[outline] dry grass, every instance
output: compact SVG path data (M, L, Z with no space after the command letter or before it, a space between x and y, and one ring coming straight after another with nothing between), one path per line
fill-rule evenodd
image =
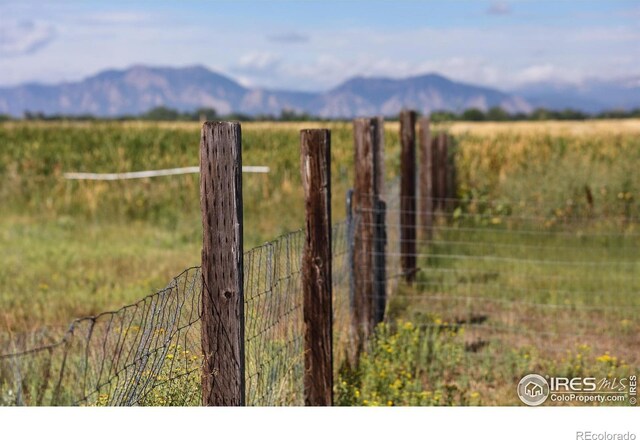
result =
M612 120L559 121L528 121L506 122L458 122L437 124L441 127L445 127L454 135L468 133L487 136L503 133L516 132L520 134L543 133L555 136L581 136L611 134L619 135L632 134L640 134L640 119L616 119Z
M62 171L128 171L198 164L199 123L99 122L11 122L0 124L0 205L0 312L0 325L18 331L49 325L63 326L72 318L123 306L163 286L173 275L198 262L201 237L197 175L100 184L63 181ZM437 124L434 130L447 129L455 136L459 195L465 207L461 214L475 216L477 228L495 228L496 217L504 228L515 227L508 217L517 211L520 215L539 218L542 232L560 228L573 218L583 216L617 218L624 223L627 233L637 233L640 193L640 120L617 121L473 123ZM604 367L606 362L594 361L611 345L611 355L629 362L637 362L637 322L621 316L577 309L586 321L595 323L591 330L568 325L566 310L546 321L538 308L508 307L492 300L512 300L517 290L508 279L515 268L503 263L490 268L469 260L456 268L501 272L503 284L487 284L470 293L479 297L477 312L488 315L495 328L505 323L536 331L535 340L517 333L494 332L490 326L470 327L464 339L441 341L439 363L422 382L416 382L413 397L426 404L513 403L512 379L526 369L547 367L565 371L577 361L563 352L552 358L542 349L547 342L568 350L588 338L592 352L581 368ZM244 177L245 246L252 247L302 225L302 192L300 186L298 146L300 129L326 126L332 129L333 220L344 217L344 195L353 178L352 134L349 123L243 123L244 164L272 166L270 175ZM408 296L405 310L394 315L399 319L412 319L416 325L447 321L469 314L469 305L415 301ZM386 178L394 178L399 167L398 124L390 121L386 126ZM622 258L615 247L592 242L593 254L582 252L558 256L564 259ZM576 305L635 306L633 299L612 296L593 303L594 298L580 297ZM588 276L593 273L587 270L573 274L584 280L572 290L601 290L604 280ZM478 353L466 353L465 345L481 339L496 341ZM411 292L415 294L469 294L467 285L446 290ZM437 386L442 394L454 384L457 394L454 400L434 400ZM568 298L539 296L535 302L555 305ZM500 242L492 235L472 239L489 247ZM562 337L542 337L545 321ZM423 322L406 310L419 311L424 304ZM472 255L472 248L441 250ZM425 267L442 267L442 262L430 260ZM624 290L624 286L616 283L605 288ZM595 201L589 207L586 187ZM426 397L421 392L433 386L432 394ZM540 290L563 286L540 285Z

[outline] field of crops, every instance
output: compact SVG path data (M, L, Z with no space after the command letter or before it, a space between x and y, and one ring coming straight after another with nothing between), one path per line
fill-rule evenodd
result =
M512 123L463 123L435 126L435 130L446 130L455 136L459 209L443 225L422 265L430 268L413 288L402 286L389 307L394 324L384 327L358 372L345 372L338 386L340 404L475 404L513 403L512 380L528 370L566 372L570 369L603 374L624 374L640 360L627 349L615 353L612 339L606 337L583 343L592 334L626 336L624 347L637 347L638 322L614 311L623 308L634 311L638 308L638 255L637 246L640 188L640 120L625 121ZM66 181L61 174L68 171L119 172L198 165L199 128L197 124L106 123L13 123L0 124L0 255L0 330L20 333L46 327L65 328L71 318L98 313L130 303L164 286L172 276L199 262L201 231L197 174L115 182ZM245 174L243 178L246 249L303 226L303 196L300 184L298 129L321 126L317 123L243 123L243 164L270 166L268 175ZM550 357L513 338L508 346L469 350L470 339L449 325L452 318L469 313L469 297L490 298L483 310L497 324L511 323L520 316L499 306L505 299L550 306L579 305L580 318L595 324L576 344ZM354 178L351 125L331 122L332 136L333 210L335 222L344 218L344 194ZM387 123L385 138L386 172L390 181L397 174L399 162L398 124ZM561 324L573 311L562 309L566 315L555 315L548 333L568 334ZM466 298L466 303L437 303L444 289L455 298ZM517 277L534 273L542 281L534 286L517 282ZM585 307L606 305L606 316L591 316ZM625 294L603 298L593 294L605 287ZM579 298L563 295L563 291L587 292ZM535 235L500 233L535 229ZM552 282L559 272L572 282ZM491 262L474 260L474 256L493 255ZM545 261L541 268L526 262ZM459 277L464 271L480 276ZM536 296L531 291L547 292Z
M164 286L168 280L186 267L199 263L201 239L198 175L190 175L112 182L66 181L61 174L67 171L113 172L191 166L199 164L199 124L101 124L82 124L7 124L0 126L0 173L4 183L0 186L2 267L0 275L1 326L15 330L44 325L66 325L70 318L100 312L131 302ZM299 136L297 127L248 124L243 127L244 164L269 165L271 174L244 174L245 245L247 249L302 226L303 216L299 169ZM351 174L350 131L338 125L333 132L334 183L337 194L345 193ZM337 217L344 213L344 200L336 197L334 207Z

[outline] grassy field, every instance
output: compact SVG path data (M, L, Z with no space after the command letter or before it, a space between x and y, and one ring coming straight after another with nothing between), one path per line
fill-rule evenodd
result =
M20 330L31 327L66 325L71 318L91 314L121 306L163 287L171 278L185 268L199 263L201 240L198 175L191 175L115 182L67 181L61 175L67 171L116 172L198 165L199 124L102 123L88 124L32 124L12 123L0 125L0 173L3 183L0 187L0 246L3 264L0 273L0 328ZM272 171L267 175L245 174L243 179L245 248L249 249L302 226L303 200L299 171L299 126L291 124L269 125L243 124L243 162L248 165L269 165ZM352 179L351 132L345 124L332 124L334 197L333 204L336 220L344 217L344 194ZM391 143L398 137L389 133Z
M636 374L640 363L639 286L640 264L637 196L640 184L634 169L638 162L639 128L637 121L618 122L587 123L548 122L499 124L493 123L455 124L446 128L456 137L459 207L452 214L439 218L431 240L419 242L419 276L414 286L401 285L389 305L390 324L381 327L369 353L357 371L344 370L339 385L341 403L353 405L520 405L513 388L524 375L535 372L552 376L618 378Z
M572 377L592 376L611 379L637 374L640 363L640 313L640 258L638 228L596 220L572 222L546 227L546 222L516 221L513 215L494 216L492 225L479 227L479 217L439 224L429 245L422 244L418 278L412 286L401 284L389 306L389 324L380 328L374 347L359 370L343 372L341 394L344 404L377 405L413 405L520 404L513 388L524 375L533 373Z
M423 246L419 282L411 288L402 285L390 303L391 324L382 327L369 355L364 358L359 371L346 371L337 385L340 404L514 404L513 383L527 371L621 375L638 366L638 271L638 227L640 187L640 120L584 122L460 123L436 126L455 135L459 207L451 218L441 222L433 243ZM199 262L201 231L197 175L114 182L70 182L61 177L65 171L118 172L197 165L200 126L189 123L0 123L0 254L0 329L23 332L47 326L65 328L70 319L120 307L164 286L172 276ZM298 129L321 126L316 123L243 123L243 164L271 166L269 175L243 175L245 243L247 249L302 226L302 191L300 186ZM345 192L354 177L351 125L332 122L332 174L334 222L343 218ZM386 170L389 181L398 173L398 125L386 124ZM462 329L457 321L477 319L483 315L487 321ZM538 348L556 346L555 354ZM567 324L577 316L580 325ZM521 336L524 329L535 337Z

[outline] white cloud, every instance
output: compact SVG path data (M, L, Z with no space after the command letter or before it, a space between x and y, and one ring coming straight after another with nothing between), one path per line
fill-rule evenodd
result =
M599 77L611 79L617 75L588 74L579 69L570 66L547 63L545 64L536 64L525 67L515 72L512 79L512 86L516 88L522 86L542 82L561 84L581 85L584 81Z
M540 65L536 65L530 66L522 70L518 73L517 78L518 82L523 83L528 83L552 80L558 76L558 69L554 66L550 64L544 64Z
M245 87L277 87L284 76L281 70L282 66L282 58L278 55L267 51L263 52L250 52L243 55L228 68L232 73L232 77Z
M281 57L272 53L266 52L253 52L241 56L236 64L231 68L235 71L247 75L256 75L271 74L275 73L281 61Z
M56 35L54 27L50 24L38 21L24 20L26 21L12 21L6 20L0 28L0 56L15 56L33 53L44 47L54 39Z
M57 82L61 80L75 80L108 68L122 68L137 64L178 66L204 64L249 86L306 90L326 90L355 75L401 77L436 72L456 80L505 89L538 80L569 80L575 83L585 77L611 77L640 73L640 59L634 56L640 40L636 26L619 24L557 26L537 23L515 23L505 20L491 20L492 26L465 23L445 27L381 28L372 23L366 26L310 27L299 33L273 23L242 26L222 15L200 20L160 10L154 13L125 11L98 12L87 8L81 12L47 15L47 20L56 24L55 33L51 26L39 22L20 30L15 22L9 27L3 25L0 31L0 55L5 55L0 73L0 84L7 85L30 81ZM6 55L33 52L55 37L55 43L35 56L21 57ZM284 44L298 39L302 44Z
M475 84L495 84L501 81L500 69L493 65L487 59L477 56L461 57L457 57L443 58L439 59L424 61L416 65L414 69L417 72L434 72L444 74L453 78L464 81L471 82Z
M258 53L250 53L243 56L239 59L238 66L241 68L249 70L269 70L278 64L280 60L280 57L272 53L266 52L260 52Z

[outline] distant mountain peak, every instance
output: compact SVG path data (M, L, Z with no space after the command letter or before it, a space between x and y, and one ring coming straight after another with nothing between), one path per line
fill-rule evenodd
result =
M12 87L0 87L0 112L20 116L26 111L54 114L93 114L97 116L116 116L126 114L139 114L161 105L183 111L191 111L199 107L212 107L222 114L237 112L249 114L278 114L285 109L327 117L351 118L356 116L375 115L395 116L403 108L413 108L425 114L438 110L459 111L474 107L484 110L497 105L510 112L528 112L538 106L553 108L571 108L592 112L615 107L624 108L640 106L640 76L632 76L616 81L588 80L579 85L563 83L537 83L509 92L453 80L435 72L430 72L404 78L358 75L325 92L303 92L244 87L232 78L213 71L200 64L177 67L136 64L124 69L109 69L75 82L67 82L54 85L28 84Z

